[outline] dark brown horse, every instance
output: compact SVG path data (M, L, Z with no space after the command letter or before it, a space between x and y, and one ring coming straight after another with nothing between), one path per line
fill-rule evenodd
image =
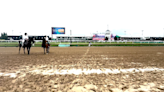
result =
M45 50L46 48L46 52L48 55L49 51L50 44L47 43L49 42L44 39L46 38L43 38L42 42L42 46L44 49L44 53L45 55Z
M19 41L19 55L20 53L20 49L21 51L22 44L25 44L23 45L24 51L24 55L25 53L25 46L27 48L28 54L29 56L30 52L30 49L32 45L31 43L32 41L34 45L34 42L35 44L34 37L31 38L23 43L21 43L23 42Z

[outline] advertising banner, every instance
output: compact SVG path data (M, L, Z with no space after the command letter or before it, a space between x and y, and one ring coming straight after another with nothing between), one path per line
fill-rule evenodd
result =
M91 40L105 40L105 38L94 38Z
M94 34L93 37L92 41L93 40L105 40L105 35L103 34Z

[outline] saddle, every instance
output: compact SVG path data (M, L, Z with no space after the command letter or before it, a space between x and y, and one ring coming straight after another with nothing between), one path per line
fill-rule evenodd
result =
M26 41L25 39L24 45L27 45L28 43L27 39Z

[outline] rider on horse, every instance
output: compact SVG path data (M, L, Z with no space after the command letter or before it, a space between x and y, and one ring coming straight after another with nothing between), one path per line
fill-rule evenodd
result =
M48 36L45 36L45 40L47 41L48 45L49 47L50 45Z
M28 36L26 32L24 36L23 34L23 38L22 36L23 40L22 41L22 46L25 44L23 43L28 41Z

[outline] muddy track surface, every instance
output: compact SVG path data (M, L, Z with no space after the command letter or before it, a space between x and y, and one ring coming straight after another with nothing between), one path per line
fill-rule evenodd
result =
M164 90L164 47L70 47L66 48L52 47L50 49L50 54L44 54L43 48L36 47L32 47L31 50L30 55L24 54L22 49L20 55L18 52L18 48L14 47L10 48L1 47L0 50L0 92L163 92Z

